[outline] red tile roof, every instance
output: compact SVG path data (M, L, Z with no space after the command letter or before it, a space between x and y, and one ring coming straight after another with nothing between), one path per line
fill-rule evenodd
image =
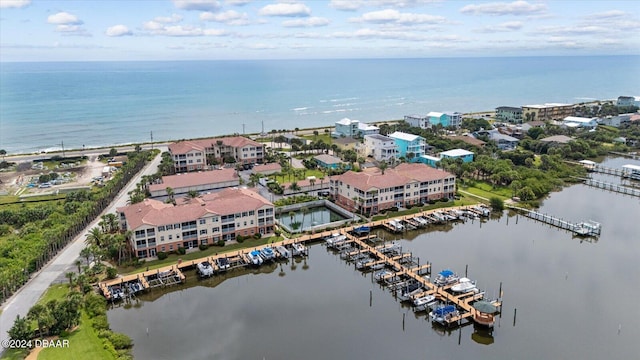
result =
M162 177L162 184L154 184L149 186L149 191L160 191L165 189L168 187L175 189L194 186L239 180L235 170L230 168L224 168L224 169L200 172L188 173L166 176Z
M341 181L363 191L367 191L373 188L380 189L398 186L403 186L411 182L421 182L446 178L454 175L447 172L433 168L424 164L412 163L414 164L403 163L392 169L386 169L383 175L379 168L370 168L360 172L349 171L341 175L333 176L332 179Z
M179 199L175 206L151 199L146 199L142 202L116 209L125 214L129 229L134 230L143 225L156 226L195 220L202 217L206 214L226 215L245 211L256 210L265 206L274 206L270 202L255 192L248 189L228 188L218 192L209 194L193 199Z
M262 148L263 144L242 136L235 136L233 137L228 137L212 138L180 141L169 145L169 149L172 154L183 154L195 149L202 151L207 147L216 146L217 141L221 141L226 146L230 146L235 148L247 146L248 145Z
M280 164L276 163L267 163L269 164L265 164L255 165L253 168L253 172L256 173L275 171L279 172L283 169L282 168Z

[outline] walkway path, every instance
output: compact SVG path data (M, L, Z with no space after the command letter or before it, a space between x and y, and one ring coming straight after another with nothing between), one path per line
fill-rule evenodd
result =
M57 256L32 277L25 285L3 304L2 311L0 315L0 340L4 340L8 338L7 332L12 326L17 315L26 316L29 310L40 298L52 283L61 281L66 281L64 274L69 271L78 271L74 263L79 256L80 252L84 247L84 241L89 230L97 225L100 220L100 216L85 228L72 242L59 252ZM117 207L125 206L128 199L128 192L134 189L137 183L143 175L150 175L157 172L158 166L161 160L161 156L159 155L140 172L129 183L117 196L111 204L105 209L101 215L109 213L115 212ZM166 147L159 149L162 151L167 151ZM4 352L5 348L1 348L0 353Z

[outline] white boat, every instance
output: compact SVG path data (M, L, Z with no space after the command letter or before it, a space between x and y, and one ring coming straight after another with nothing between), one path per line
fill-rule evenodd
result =
M384 263L378 263L369 267L371 271L372 270L378 270L382 269L387 265Z
M459 315L459 311L457 309L454 305L447 305L445 306L440 306L433 310L429 314L429 318L433 321L437 322L441 324L447 324L450 319L455 317Z
M275 248L278 253L279 253L281 257L286 258L292 257L291 256L291 254L289 250L288 250L283 246L278 246Z
M428 221L422 217L418 216L416 217L412 218L422 226L424 226L428 225Z
M404 225L397 219L396 219L388 222L388 224L393 230L397 232L401 232L404 231Z
M260 255L260 251L258 250L254 250L247 254L246 255L250 263L257 266L261 265L263 262L263 260L261 256Z
M272 248L270 247L265 247L260 250L260 255L264 260L265 261L271 261L275 259L275 254Z
M307 249L303 244L299 243L293 243L292 246L292 254L295 256L305 256L307 253Z
M435 295L427 295L414 299L413 303L414 307L414 309L413 307L414 312L426 311L427 308L432 305L436 303L436 299Z
M433 282L435 285L440 286L445 286L457 282L459 278L457 274L450 270L446 269L437 274Z
M338 233L335 233L330 237L325 240L326 245L329 247L334 247L342 243L347 240L346 236Z
M394 273L390 271L385 269L386 270L377 271L379 272L374 273L374 279L377 281L382 281L384 278L393 274Z
M227 258L218 258L217 260L216 258L216 263L220 271L225 271L229 269L230 267L230 265Z
M452 292L465 293L472 291L479 291L476 287L476 282L469 279L465 277L461 278L460 278L459 282L451 287Z
M209 277L213 275L214 274L214 270L211 264L207 261L202 261L204 262L201 262L196 265L198 274L201 277Z
M418 294L424 291L421 284L416 282L403 287L399 292L398 297L399 301L409 301L413 296Z
M366 264L375 260L367 256L361 259L356 262L356 268L359 269L364 269Z

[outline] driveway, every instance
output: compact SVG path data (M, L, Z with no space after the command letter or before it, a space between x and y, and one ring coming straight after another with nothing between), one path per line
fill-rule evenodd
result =
M67 281L64 274L69 271L78 271L74 263L79 257L79 253L84 247L84 240L89 230L98 224L100 216L91 223L51 261L38 272L32 275L31 280L9 299L4 303L0 317L0 340L8 339L7 331L12 327L17 315L26 316L29 310L38 300L52 283L58 283L62 281ZM109 206L105 209L101 215L115 212L117 207L125 206L128 199L128 192L134 189L141 176L156 173L162 156L158 155L135 177L130 181ZM163 152L167 150L166 146L159 149ZM4 347L0 350L4 352Z

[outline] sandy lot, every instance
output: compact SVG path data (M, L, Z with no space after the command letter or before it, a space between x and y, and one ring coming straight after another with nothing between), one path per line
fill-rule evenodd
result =
M18 163L18 167L15 171L5 172L0 172L0 195L18 195L48 193L55 192L55 190L66 188L91 185L93 178L101 176L105 164L97 160L97 157L92 157L82 166L76 167L55 169L51 170L47 169L40 170L31 168L31 163ZM49 188L27 187L30 178L39 176L47 173L55 172L62 176L68 173L70 181L66 183L58 185L53 185Z

